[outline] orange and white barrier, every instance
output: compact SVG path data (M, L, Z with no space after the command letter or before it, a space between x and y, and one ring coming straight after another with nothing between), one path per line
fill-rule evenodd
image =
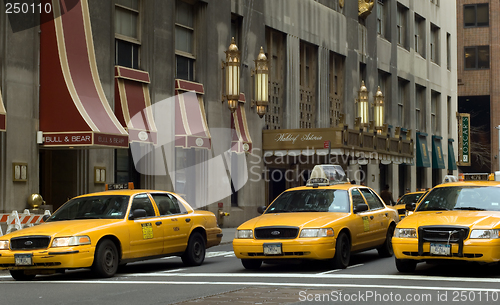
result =
M3 233L1 226L3 224L7 225L6 234L7 234L13 231L20 230L24 228L33 226L42 222L43 222L43 215L51 215L50 210L45 210L44 214L30 214L29 210L25 209L20 215L15 209L12 213L8 214L0 214L0 237Z

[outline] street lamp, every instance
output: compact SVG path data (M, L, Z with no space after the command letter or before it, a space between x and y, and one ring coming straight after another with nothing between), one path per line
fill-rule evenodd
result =
M376 93L374 97L374 116L375 128L377 131L377 133L381 133L384 123L384 96L380 89L379 85Z
M223 69L225 69L225 91L223 94L223 102L226 98L228 103L228 107L233 113L237 108L237 106L240 94L239 86L240 84L240 52L236 46L234 37L232 37L230 46L226 52L226 60L223 64Z
M365 85L364 81L362 81L360 89L358 92L358 97L357 101L358 105L358 117L360 117L360 124L364 126L364 125L368 124L369 117L368 114L368 91Z
M255 91L254 96L254 101L252 102L252 106L256 105L256 111L260 118L262 118L266 112L268 104L268 77L269 73L268 66L268 61L263 49L261 46L260 52L255 62L255 70L253 71L254 77L254 87Z

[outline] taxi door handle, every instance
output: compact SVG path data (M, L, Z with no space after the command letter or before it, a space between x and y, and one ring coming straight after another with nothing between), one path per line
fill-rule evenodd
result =
M388 213L385 213L386 218L388 215Z
M158 226L159 226L163 223L161 221L157 221L155 224Z
M186 218L185 221L189 223L191 220L190 218Z
M374 216L370 216L370 219L373 220L374 218Z

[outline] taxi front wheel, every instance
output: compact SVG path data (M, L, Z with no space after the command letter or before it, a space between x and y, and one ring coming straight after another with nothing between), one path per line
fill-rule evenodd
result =
M396 259L396 267L399 272L407 273L409 272L413 272L416 268L417 262L413 260Z
M350 261L350 257L351 247L349 238L345 232L341 232L338 236L337 238L335 250L335 255L333 259L333 265L335 268L344 269L348 266Z
M117 271L118 267L118 255L116 247L114 243L111 240L107 239L102 241L98 243L97 249L95 253L94 263L92 268L95 274L99 275L98 276L106 278L114 276Z
M243 266L247 269L253 270L258 269L260 268L262 264L262 260L256 259L242 259L241 261Z
M197 232L194 232L189 239L188 245L185 252L181 257L183 263L187 266L198 266L202 264L204 260L206 251L205 241L201 234Z
M13 278L17 281L28 281L33 280L36 276L36 274L27 274L23 271L25 270L10 270L10 273L12 277Z

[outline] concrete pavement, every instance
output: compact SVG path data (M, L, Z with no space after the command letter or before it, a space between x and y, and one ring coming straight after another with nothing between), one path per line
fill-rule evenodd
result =
M232 241L235 235L236 228L221 228L222 230L223 236L221 242L221 244L225 244L232 243Z

